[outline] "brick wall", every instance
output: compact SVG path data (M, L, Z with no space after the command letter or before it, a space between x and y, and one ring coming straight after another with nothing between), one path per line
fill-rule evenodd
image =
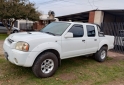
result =
M89 21L87 22L91 23L94 23L95 11L91 11L89 14Z
M45 25L44 25L42 20L39 21L35 23L34 24L33 26L34 30L38 30L37 31L42 29Z

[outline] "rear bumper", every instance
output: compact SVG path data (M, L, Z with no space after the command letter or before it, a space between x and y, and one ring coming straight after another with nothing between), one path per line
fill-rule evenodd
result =
M39 53L37 52L25 52L21 51L11 48L10 44L5 40L4 45L3 43L3 47L5 54L7 60L16 65L26 67L31 67L32 66L37 54Z

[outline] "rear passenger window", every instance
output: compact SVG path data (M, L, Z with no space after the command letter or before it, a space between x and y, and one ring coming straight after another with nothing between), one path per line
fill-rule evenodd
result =
M90 25L88 25L86 26L87 30L87 36L90 37L95 37L95 27Z
M76 24L71 27L73 28L69 28L71 29L68 31L73 33L73 37L83 37L84 33L83 26L81 25Z

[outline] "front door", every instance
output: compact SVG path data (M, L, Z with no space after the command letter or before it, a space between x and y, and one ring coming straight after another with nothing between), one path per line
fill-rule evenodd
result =
M76 24L72 26L68 32L74 33L73 34L73 38L65 38L63 35L62 42L62 58L67 58L81 55L85 53L85 46L86 46L85 42L85 38L82 36L84 36L84 32L83 25L80 25Z

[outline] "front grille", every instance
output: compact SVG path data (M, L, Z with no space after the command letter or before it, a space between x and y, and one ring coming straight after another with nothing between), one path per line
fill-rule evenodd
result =
M7 39L10 44L13 42L15 41L11 39Z

